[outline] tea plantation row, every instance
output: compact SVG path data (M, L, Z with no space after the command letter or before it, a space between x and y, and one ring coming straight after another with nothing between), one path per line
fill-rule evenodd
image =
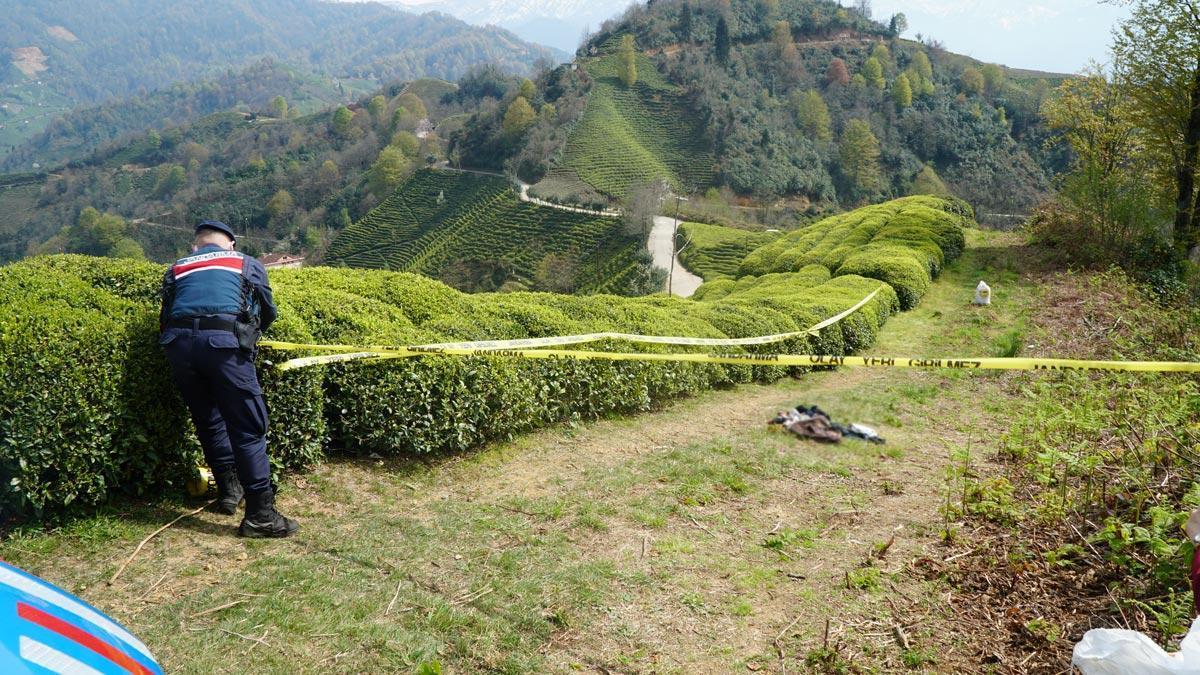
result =
M607 290L620 291L630 286L637 271L633 266L621 265L624 275L601 274L601 270L612 272L617 261L632 261L637 242L622 232L620 220L558 210L520 201L506 180L493 176L423 169L412 176L381 204L360 221L346 228L332 243L326 256L331 265L415 272L436 278L457 261L485 261L503 263L517 280L530 284L535 278L540 264L551 254L562 255L574 263L574 287L584 293Z

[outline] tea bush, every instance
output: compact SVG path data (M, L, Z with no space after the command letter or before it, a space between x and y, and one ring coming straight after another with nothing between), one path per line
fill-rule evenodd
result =
M0 293L11 300L0 309L0 482L0 514L47 517L76 506L98 504L116 492L138 494L178 486L200 457L185 409L170 383L168 367L157 344L158 289L163 269L153 264L76 256L50 256L0 267ZM269 451L275 470L302 469L320 460L326 449L390 455L460 451L555 422L647 410L667 399L729 384L782 377L788 369L742 365L430 357L374 363L354 362L280 373L272 363L305 353L262 350L257 359L270 417ZM876 279L846 273L833 277L823 265L810 264L797 269L705 284L695 301L668 297L567 296L542 293L465 294L429 279L406 273L322 268L275 271L270 275L281 314L267 337L284 341L359 344L415 344L482 339L524 338L603 331L705 337L745 337L799 331L852 306L881 285ZM806 335L745 351L839 354L868 346L902 299L886 284L861 310L812 338ZM954 233L943 227L912 225L923 218L940 219L944 211L914 205L903 208L908 224L892 227L886 250L902 259L943 260L957 252ZM584 347L599 350L675 351L686 347L630 344L612 340Z
M855 274L881 280L892 286L899 294L903 310L916 305L944 264L960 255L965 244L962 227L971 222L971 208L961 201L930 196L914 196L860 209L828 218L786 235L750 253L742 262L739 273L744 276L796 271L813 264L823 265L835 276Z

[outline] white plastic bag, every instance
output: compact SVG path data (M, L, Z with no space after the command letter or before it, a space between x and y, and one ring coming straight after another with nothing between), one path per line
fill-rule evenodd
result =
M990 286L981 280L978 285L975 292L974 304L979 305L991 305L991 290Z
M1200 675L1200 619L1196 619L1181 643L1179 652L1169 654L1146 635L1137 631L1117 629L1095 629L1088 631L1074 648L1072 662L1085 675Z

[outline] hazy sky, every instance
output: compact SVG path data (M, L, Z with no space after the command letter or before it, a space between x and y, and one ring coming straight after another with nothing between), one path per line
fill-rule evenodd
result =
M949 50L982 60L1017 67L1072 73L1079 71L1091 60L1107 62L1112 29L1129 14L1128 8L1122 5L1086 0L873 0L874 18L885 20L896 12L903 12L908 19L909 29L905 37L912 38L918 33L940 40Z
M1093 0L873 0L874 17L885 22L895 12L904 12L909 20L909 29L904 37L913 38L918 33L940 40L949 49L984 61L1001 63L1009 66L1069 73L1079 72L1090 60L1107 61L1112 28L1129 13L1123 4ZM515 8L536 13L537 4L526 0L491 0L485 4L503 7L510 1ZM616 15L630 0L594 0L597 9L609 9ZM400 0L417 8L428 0ZM851 6L853 0L841 0L842 5Z

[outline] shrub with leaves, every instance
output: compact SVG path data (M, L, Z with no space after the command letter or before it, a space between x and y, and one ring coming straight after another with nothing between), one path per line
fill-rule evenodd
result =
M959 200L922 196L914 196L860 209L828 218L791 233L750 253L742 263L740 270L743 275L760 275L766 273L796 271L813 264L823 265L836 276L851 274L878 279L891 285L898 293L904 310L915 306L946 262L955 259L964 247L963 226L971 222L971 208Z

